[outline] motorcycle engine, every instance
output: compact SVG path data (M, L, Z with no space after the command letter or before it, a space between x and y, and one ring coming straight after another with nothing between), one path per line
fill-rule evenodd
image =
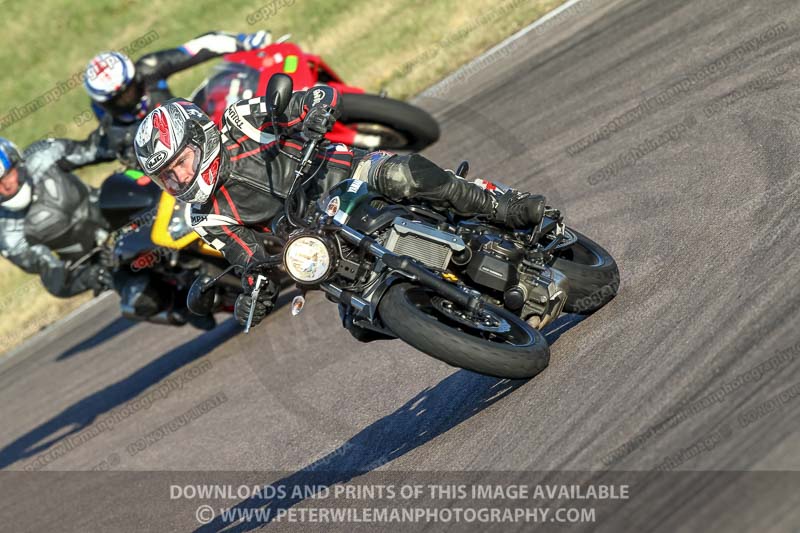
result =
M473 234L469 242L468 250L473 251L468 258L463 254L453 256L453 262L465 268L465 273L475 283L501 293L497 300L510 310L519 314L537 328L542 328L557 318L566 302L568 291L568 280L560 271L541 265L536 265L526 261L524 244L490 233Z
M526 245L508 235L499 235L491 228L479 225L462 224L463 231L458 238L446 228L440 228L406 219L397 216L384 241L384 246L392 252L414 258L431 269L445 271L451 262L474 283L489 290L485 292L497 303L518 314L535 327L541 329L560 315L567 300L568 280L560 271L526 260Z
M523 249L512 241L505 240L495 235L489 234L483 234L473 237L469 247L474 251L466 264L465 272L470 279L480 285L502 292L518 282L518 274L516 266L522 259L524 254Z
M515 311L521 310L520 315L536 328L541 329L557 318L561 313L566 302L569 290L567 277L557 269L547 267L541 270L531 269L525 269L521 275L519 284L507 290L505 294L506 306ZM511 308L511 304L516 305L516 309Z

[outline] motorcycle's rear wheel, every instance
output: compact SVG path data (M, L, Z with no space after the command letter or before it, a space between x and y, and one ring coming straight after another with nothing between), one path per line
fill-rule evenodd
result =
M340 122L356 129L359 133L378 136L381 140L379 149L419 151L437 141L440 135L438 122L426 111L405 102L370 94L347 93L342 95ZM364 147L362 148L375 149L379 147Z
M565 274L569 281L570 288L568 298L564 308L566 312L582 314L590 314L604 306L616 296L619 287L620 279L618 267L612 256L602 247L584 235L570 228L566 229L577 238L576 242L560 253L553 264L553 267Z
M401 283L391 286L379 304L379 313L384 325L402 340L421 351L450 365L496 377L514 379L531 378L543 370L549 362L549 346L543 336L517 316L505 310L492 306L486 306L486 313L473 326L463 312L450 302L439 297L431 290L408 283Z

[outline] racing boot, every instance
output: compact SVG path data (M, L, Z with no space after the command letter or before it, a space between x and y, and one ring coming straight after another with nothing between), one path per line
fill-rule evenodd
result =
M396 200L411 198L424 199L439 207L453 210L462 216L485 215L490 221L514 229L533 227L541 221L544 213L544 197L516 191L509 189L501 195L494 184L487 183L485 188L455 175L452 171L445 171L423 156L414 154L400 156L386 152L373 152L360 161L354 173L355 178L368 182L377 190L389 198Z
M472 215L484 215L492 222L514 229L532 228L541 222L545 208L545 200L544 196L525 193L511 189L499 196L489 190L455 176L448 184L447 188L446 197L453 208L461 214Z

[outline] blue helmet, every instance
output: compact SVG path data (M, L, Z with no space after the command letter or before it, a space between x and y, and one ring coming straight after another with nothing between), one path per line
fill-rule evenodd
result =
M25 209L30 205L32 198L32 188L26 174L23 169L19 169L17 180L18 179L19 186L15 193L7 196L0 194L0 206L15 211ZM13 169L17 167L23 160L22 155L14 143L4 138L0 138L0 180Z
M0 138L0 177L4 176L8 171L15 167L18 163L22 161L22 155L16 145L9 140L4 138Z

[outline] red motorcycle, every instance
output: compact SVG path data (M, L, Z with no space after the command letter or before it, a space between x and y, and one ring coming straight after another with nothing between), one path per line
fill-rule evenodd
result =
M305 90L321 83L336 88L342 96L341 117L327 137L331 141L370 150L382 149L419 151L438 140L440 133L437 121L425 111L410 104L380 95L368 94L362 89L348 85L317 55L307 54L298 46L287 41L288 34L267 47L252 51L232 53L224 56L224 62L196 89L191 98L201 108L220 126L224 109L237 101L264 94L270 77L279 71L292 77L295 90Z

